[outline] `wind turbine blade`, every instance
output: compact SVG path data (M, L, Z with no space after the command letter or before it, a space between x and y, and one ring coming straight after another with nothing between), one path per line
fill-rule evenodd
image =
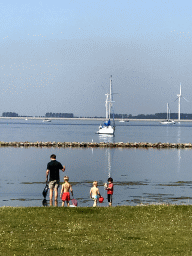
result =
M188 102L189 102L189 101L182 96L182 98Z
M175 101L174 99L174 102L180 98L178 96Z

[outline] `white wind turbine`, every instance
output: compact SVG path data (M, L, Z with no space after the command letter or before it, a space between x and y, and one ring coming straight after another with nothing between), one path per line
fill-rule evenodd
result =
M181 82L180 84L180 92L181 93L177 94L177 99L175 101L178 99L178 121L180 121L180 101L181 97L187 101L188 103L188 100L187 100L182 96L181 91Z

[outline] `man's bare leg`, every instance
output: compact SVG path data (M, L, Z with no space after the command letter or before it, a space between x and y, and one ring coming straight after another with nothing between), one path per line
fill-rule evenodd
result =
M53 189L50 189L50 201L52 201L53 195Z
M53 189L49 189L51 190L48 192L50 192L49 196L50 200L50 206L54 205L53 204L52 197L53 199Z
M55 197L55 202L58 198L58 188L56 188L54 189Z

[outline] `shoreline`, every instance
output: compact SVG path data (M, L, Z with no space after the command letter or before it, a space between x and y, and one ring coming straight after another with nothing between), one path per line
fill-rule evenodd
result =
M64 118L59 118L49 117L51 118L43 117L9 117L2 117L1 115L0 119L20 120L25 120L27 118L27 120L25 121L32 120L73 120L78 121L76 120L85 121L104 121L107 119L104 117L82 117ZM134 121L143 122L160 122L166 120L164 119L134 119L128 118L123 120L126 122L124 123L129 122L136 122ZM185 119L177 120L169 119L175 121L176 123L185 122L192 122L192 119ZM120 121L123 119L119 118L115 118L114 120L119 122Z
M0 206L0 210L2 208L12 208L17 209L22 208L20 209L27 208L43 208L41 209L50 208L55 208L70 209L81 208L85 209L89 208L94 209L109 208L107 209L116 208L128 208L145 207L184 207L192 207L192 205L190 204L181 204L163 203L150 203L152 204L147 203L149 204L145 204L129 205L119 205L113 206L113 205L109 207L108 205L104 206L101 206L97 205L96 207L90 206L74 206L70 207L64 206L59 206L49 205L43 206L45 205L39 206Z

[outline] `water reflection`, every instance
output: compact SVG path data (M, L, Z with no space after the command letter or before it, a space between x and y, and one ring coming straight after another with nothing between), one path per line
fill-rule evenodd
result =
M101 134L99 134L99 141L101 142L110 143L114 143L115 141L115 135Z
M107 159L107 163L108 163L107 167L108 171L108 178L112 176L111 173L111 152L109 148L106 150Z
M44 198L42 202L42 205L46 207L47 205L48 207L48 203L46 199Z
M181 143L181 127L180 124L177 128L177 143Z
M179 174L181 167L181 150L182 149L178 148L178 164L177 169ZM181 130L180 121L178 126L177 133L177 142L180 143L181 143Z
M181 149L178 149L178 155L177 153L178 157L178 163L177 168L179 174L181 167Z

